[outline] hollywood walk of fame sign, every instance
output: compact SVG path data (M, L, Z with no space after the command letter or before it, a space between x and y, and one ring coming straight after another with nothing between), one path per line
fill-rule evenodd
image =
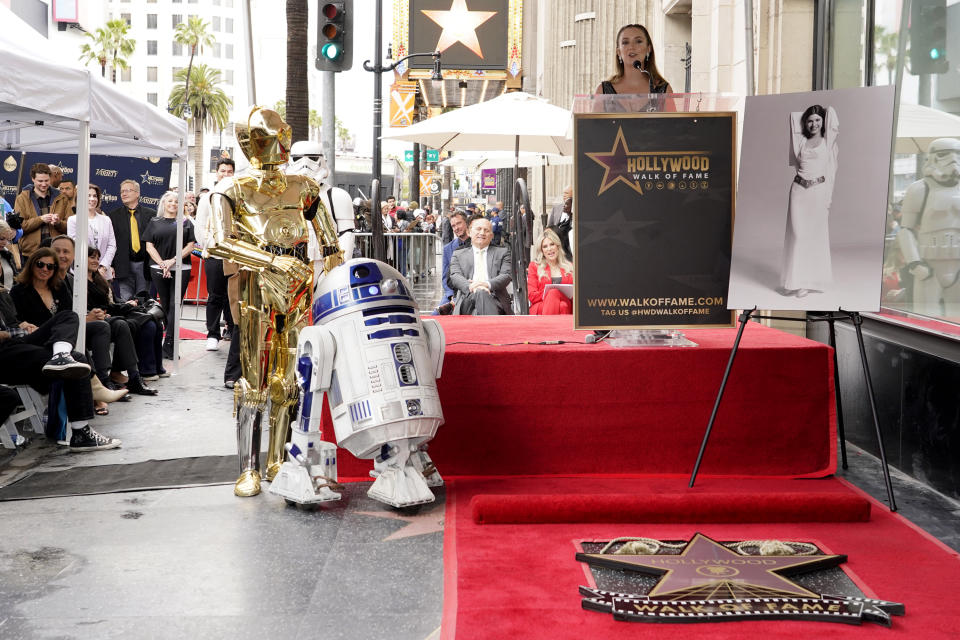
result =
M576 559L593 567L602 567L634 571L659 577L656 583L647 594L632 594L580 587L583 609L612 613L617 620L657 622L710 622L755 619L796 619L857 624L866 621L891 626L890 615L904 615L904 607L901 603L858 597L818 594L792 580L788 576L836 566L846 561L846 556L826 554L781 556L744 555L697 532L680 553L622 554L578 553Z
M574 118L575 164L574 205L575 325L576 329L677 328L732 326L735 317L726 305L734 209L736 113L728 112L672 113L577 113Z

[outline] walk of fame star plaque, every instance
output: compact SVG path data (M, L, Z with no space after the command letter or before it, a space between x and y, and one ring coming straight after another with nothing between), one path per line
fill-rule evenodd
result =
M580 586L583 609L612 613L615 619L629 621L686 623L749 620L789 619L838 622L856 624L866 621L891 626L891 615L904 615L904 606L899 603L849 595L829 595L816 592L787 577L835 567L846 561L846 556L827 554L776 556L745 555L732 549L730 543L721 544L698 532L678 553L629 554L577 553L576 559L595 568L609 568L642 573L656 578L655 584L645 594L625 593Z

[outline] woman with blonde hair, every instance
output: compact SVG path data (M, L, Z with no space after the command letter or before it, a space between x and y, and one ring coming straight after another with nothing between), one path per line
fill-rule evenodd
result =
M530 304L529 315L551 315L572 314L572 301L558 289L545 290L548 284L573 284L573 265L564 254L559 237L554 230L547 228L537 241L535 258L529 265L527 278L528 294Z
M176 242L177 234L178 195L170 190L161 197L158 207L158 216L152 219L143 233L142 238L151 261L151 278L158 291L161 305L165 313L165 333L163 345L163 358L173 359L174 326L175 306L181 304L190 280L191 256L196 240L192 223L187 217L183 219L182 245L178 247ZM180 292L174 292L177 256L178 252L182 259Z

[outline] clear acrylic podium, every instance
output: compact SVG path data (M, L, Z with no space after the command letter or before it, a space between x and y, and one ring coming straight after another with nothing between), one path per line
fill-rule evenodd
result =
M742 115L744 102L742 96L712 93L687 93L683 94L596 94L574 95L571 111L576 114L666 113L735 112ZM681 328L633 328L626 326L606 330L605 341L613 347L696 347L696 343L687 338Z

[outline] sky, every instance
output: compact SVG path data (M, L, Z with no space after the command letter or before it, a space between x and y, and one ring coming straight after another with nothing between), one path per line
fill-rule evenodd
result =
M363 61L374 59L375 29L375 2L371 0L354 0L353 61L351 70L335 74L336 115L356 138L356 152L368 156L372 154L374 74L363 70ZM271 0L254 0L251 6L256 66L257 99L259 103L271 105L285 97L285 19L284 4ZM318 3L310 1L309 6L309 56L310 108L322 112L321 74L315 68L313 61L316 39ZM383 0L384 27L382 52L385 57L392 34L392 0ZM410 143L383 141L382 155L385 159L390 152L402 156L403 149L411 148ZM389 88L393 81L393 71L382 75L383 85L382 92L385 114L389 106Z

